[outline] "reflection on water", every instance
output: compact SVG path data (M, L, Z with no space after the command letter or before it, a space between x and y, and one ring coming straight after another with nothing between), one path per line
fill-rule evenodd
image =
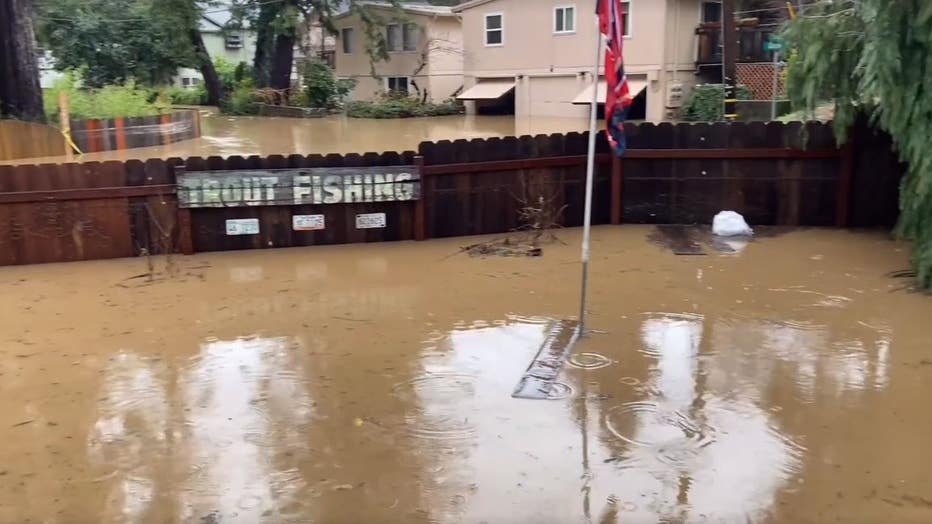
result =
M699 360L704 320L701 316L670 315L649 318L643 323L642 336L646 353L656 360L642 400L610 408L604 414L605 430L625 443L620 454L615 460L627 481L612 492L620 502L638 506L634 513L644 519L693 521L712 516L717 520L735 521L756 520L773 504L775 494L799 469L801 451L775 427L767 412L751 403L707 390L705 364ZM650 503L637 505L646 499Z
M578 231L568 230L537 259L451 257L463 240L198 255L181 261L199 276L128 287L117 284L140 272L141 260L84 263L0 269L0 438L0 522L599 522L887 522L930 522L930 480L925 452L932 429L928 408L930 358L921 319L932 317L928 296L888 291L899 284L881 275L907 260L884 236L810 230L755 241L740 255L686 258L657 252L641 227L595 229L599 260L592 271L592 334L575 345L551 400L515 400L510 394L547 335L551 320L575 312ZM814 265L811 253L825 255Z
M107 498L108 514L122 516L127 521L143 521L150 510L155 515L168 515L166 508L152 506L164 492L180 494L175 502L177 519L186 522L206 518L235 517L256 523L262 516L272 521L285 516L280 509L296 510L301 503L299 495L305 486L302 475L291 465L279 463L280 453L291 455L308 449L307 429L314 415L313 403L301 378L304 370L294 359L298 343L284 338L254 338L229 341L210 341L204 344L199 355L177 376L172 376L160 361L147 361L130 353L120 354L107 369L98 418L88 438L88 454L100 469L111 470L103 479L114 480ZM180 478L181 486L173 485Z
M419 142L558 133L587 130L586 119L543 117L516 120L513 116L454 116L393 120L351 119L341 116L332 116L316 119L303 119L256 117L235 117L214 114L202 117L202 137L169 145L87 154L73 157L75 162L199 156L268 155L351 153L416 150ZM48 157L39 159L17 160L8 163L64 162L66 157Z

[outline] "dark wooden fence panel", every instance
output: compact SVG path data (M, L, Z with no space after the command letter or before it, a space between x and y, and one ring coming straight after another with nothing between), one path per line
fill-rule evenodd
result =
M0 192L4 198L0 202L0 265L8 265L97 259L123 257L134 255L130 233L129 207L127 198L107 198L107 188L121 187L125 182L125 174L122 167L91 162L83 164L57 164L0 166ZM58 190L71 190L76 199L48 197ZM104 192L80 194L84 190L99 189ZM100 198L86 198L99 193Z
M204 208L190 210L193 247L195 252L270 248L385 241L410 240L415 238L414 202L377 202L363 203L320 205ZM220 157L200 158L189 158L184 166L187 171L216 171L246 169L260 169L410 165L414 163L414 152L373 153L342 155L292 155L287 158L277 155L264 159L257 156L246 158L235 156L224 159ZM226 232L226 220L258 218L260 229L259 235L228 236ZM326 229L318 231L293 231L293 215L317 215L324 215ZM356 229L356 215L365 213L386 213L386 229Z
M553 212L552 224L570 227L583 225L588 135L584 133L561 134L422 143L418 152L314 155L219 157L117 162L0 166L0 265L110 258L181 251L185 253L505 233L525 226L522 209L545 206ZM598 135L592 223L707 223L718 210L733 209L745 215L751 224L889 226L896 220L898 184L903 171L888 137L870 132L862 122L850 148L837 150L831 126L820 124L741 123L733 124L675 124L627 124L628 154L619 162L613 160L604 132ZM421 165L421 197L420 201L315 205L179 209L175 192L177 168L191 171L374 166ZM255 217L260 223L259 235L227 236L226 220ZM326 227L320 231L293 231L292 216L324 214ZM356 229L355 216L362 213L386 213L387 223L384 229ZM100 126L120 127L117 121Z

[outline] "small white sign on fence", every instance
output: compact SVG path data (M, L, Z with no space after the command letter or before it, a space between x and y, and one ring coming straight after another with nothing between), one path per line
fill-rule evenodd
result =
M387 223L385 213L370 213L368 214L360 214L356 215L356 229L374 229L385 228Z
M310 231L325 230L325 215L293 215L293 231Z
M255 218L249 219L232 219L226 220L226 233L228 236L251 235L259 234L260 231L259 220Z

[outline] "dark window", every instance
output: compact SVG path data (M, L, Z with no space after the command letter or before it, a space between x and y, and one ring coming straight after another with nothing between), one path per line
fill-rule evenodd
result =
M243 39L241 34L235 33L229 33L225 35L225 47L228 49L241 49L243 46Z
M387 34L386 43L388 51L393 52L402 51L403 41L402 26L398 24L389 24L386 29Z
M409 92L409 81L408 77L387 77L386 81L387 83L387 90L392 93L396 94L407 95Z
M487 46L502 45L504 44L504 38L503 15L499 14L485 16L485 43Z
M714 2L703 2L702 7L702 22L707 23L721 22L722 18L722 7L720 3Z
M342 49L344 54L351 54L353 51L353 46L354 28L343 28L341 31L341 37Z
M416 51L419 41L419 28L416 24L408 23L404 24L403 33L403 51Z

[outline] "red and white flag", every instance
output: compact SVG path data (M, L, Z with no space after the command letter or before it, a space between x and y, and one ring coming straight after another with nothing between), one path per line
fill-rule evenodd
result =
M624 123L633 100L630 91L624 68L623 51L623 41L626 13L624 12L622 0L597 0L597 12L599 19L600 30L606 39L605 72L607 87L605 114L607 125L608 136L611 146L619 157L624 154L626 147Z

